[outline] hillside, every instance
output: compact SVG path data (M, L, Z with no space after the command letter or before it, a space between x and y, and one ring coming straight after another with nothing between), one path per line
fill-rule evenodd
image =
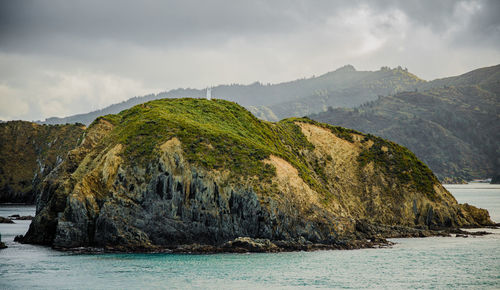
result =
M434 171L440 179L451 181L456 178L468 180L479 178L491 177L500 171L500 121L499 117L500 105L500 65L474 71L457 77L438 80L426 84L421 87L430 89L401 93L379 99L353 109L338 108L310 116L315 120L354 129L386 138L408 147Z
M12 121L8 122L0 123L0 203L6 202L23 203L34 203L37 189L39 184L51 171L55 167L62 162L68 151L75 147L84 130L84 126L80 125L57 125L53 126L45 125L39 125L34 123L22 121Z
M324 111L328 106L339 107L352 107L374 99L379 95L386 95L401 91L412 90L424 81L418 78L400 67L393 69L385 67L378 71L358 71L349 65L320 76L276 84L262 84L258 82L248 85L220 85L212 88L212 93L215 97L235 102L245 107L261 119L276 121L286 117L303 116L312 113ZM49 118L40 123L49 124L82 123L87 125L100 116L111 114L115 114L138 104L157 99L167 98L190 97L198 98L205 97L206 90L186 89L177 89L155 95L150 95L132 98L124 102L110 106L98 111L61 118Z
M448 86L448 87L455 86L453 87L462 86L480 86L480 87L498 95L500 86L498 84L500 77L500 65L496 65L494 66L486 67L474 70L458 76L443 78L434 80L420 85L419 89L423 90L435 88L442 88Z
M37 214L22 242L50 245L57 248L96 247L124 251L154 251L167 248L179 251L196 251L239 250L266 251L319 248L355 248L373 246L387 237L433 235L439 230L491 224L487 211L467 205L459 205L450 193L444 189L430 170L405 148L383 139L351 130L319 123L306 118L293 118L274 123L259 120L241 106L229 101L196 99L162 99L136 106L117 115L107 115L94 121L86 131L84 140L44 182L37 206Z
M305 116L314 113L326 111L328 107L354 107L375 99L379 96L384 96L404 91L413 90L426 82L413 75L400 67L392 69L385 67L378 71L372 72L358 72L351 66L347 66L318 78L327 85L318 85L313 94L305 95L296 98L292 100L281 101L277 103L266 106L261 106L251 107L250 110L257 116L266 120L276 121L284 118L296 116Z

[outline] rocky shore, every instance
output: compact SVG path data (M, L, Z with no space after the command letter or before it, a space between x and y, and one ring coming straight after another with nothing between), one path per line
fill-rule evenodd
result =
M28 216L12 215L8 217L1 217L0 215L0 223L8 223L10 224L15 223L14 220L32 220L33 218L33 216Z
M162 247L160 246L148 248L128 248L108 246L103 248L91 247L77 247L73 248L61 247L53 247L54 249L79 254L122 253L166 253L199 254L234 253L267 253L280 252L303 251L334 250L348 250L368 248L384 248L393 246L395 244L380 235L382 234L378 233L370 238L358 240L344 240L329 244L313 243L302 238L296 241L283 241L285 240L272 241L268 239L256 239L248 237L239 237L220 245L195 244L184 244L173 247ZM467 231L459 229L445 229L441 230L415 229L408 228L404 229L400 229L391 232L387 238L423 238L436 236L464 238L487 235L492 233L485 231ZM22 242L24 236L16 236L15 241ZM498 225L490 228L498 228Z
M110 246L103 248L88 247L66 248L61 248L55 247L56 250L67 251L74 253L114 253L118 252L135 253L172 253L195 254L235 253L263 253L280 252L303 251L332 250L346 250L366 248L376 248L391 247L393 243L382 238L374 238L367 240L352 241L335 244L317 244L309 242L305 240L301 241L271 241L267 239L254 239L247 237L240 237L220 245L192 244L185 244L174 247L158 247L143 249L139 248L131 249L126 249L119 247L114 247Z

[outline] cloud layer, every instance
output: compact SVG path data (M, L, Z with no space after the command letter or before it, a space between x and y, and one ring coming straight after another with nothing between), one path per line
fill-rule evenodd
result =
M375 70L382 66L403 66L425 79L455 75L476 68L500 63L500 1L244 1L27 1L8 0L0 2L0 119L40 119L52 116L64 116L89 111L139 95L183 87L203 87L214 84L226 83L279 82L331 71L345 64L352 64L359 69Z

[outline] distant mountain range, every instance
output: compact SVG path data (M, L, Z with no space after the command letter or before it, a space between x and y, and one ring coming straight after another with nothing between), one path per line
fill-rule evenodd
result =
M371 100L375 100L379 95L387 95L403 91L412 90L425 82L401 67L393 68L383 67L377 71L357 71L352 65L348 65L331 72L315 77L276 84L262 84L258 82L248 85L233 84L229 85L220 85L212 88L212 96L216 98L234 101L250 110L253 114L262 119L274 121L293 116L302 116L326 110L328 106L337 107L353 107ZM84 114L80 114L62 118L52 117L38 123L49 124L82 123L87 125L101 115L114 114L138 104L157 99L166 98L195 97L205 97L206 89L177 89L166 92L139 97L135 97L123 102L109 106L103 109Z
M464 179L491 177L500 172L500 65L480 69L455 77L440 79L424 83L412 92L403 92L390 96L382 97L354 108L330 108L326 111L310 116L315 120L346 127L383 137L408 147L432 169L441 180Z

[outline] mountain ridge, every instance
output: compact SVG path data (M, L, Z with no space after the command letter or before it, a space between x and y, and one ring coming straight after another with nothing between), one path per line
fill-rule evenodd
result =
M229 94L224 92L221 96L217 95L217 88L226 91L232 89L251 90L252 87L263 88L271 86L288 86L294 83L299 83L301 86L304 81L328 79L331 76L340 73L357 73L361 74L387 72L394 72L407 74L410 79L417 80L415 84L408 87L398 89L395 92L422 90L438 87L449 86L461 81L467 80L467 76L472 75L477 75L478 71L485 72L492 70L498 74L498 65L476 69L456 76L441 78L430 81L423 80L399 66L393 69L386 67L382 67L377 71L358 71L351 65L346 65L335 70L316 77L305 78L273 84L263 85L258 81L248 85L235 84L229 85L217 85L213 91L214 95L219 98L226 99L237 102L246 107L255 115L263 119L276 121L285 117L291 117L276 113L268 106L274 103L268 104L269 100L268 96L260 97L264 103L241 103L239 99L250 98L256 95L246 95L235 98ZM140 97L133 97L120 103L110 105L100 110L63 117L51 117L47 118L43 121L35 121L36 123L45 124L53 124L82 123L88 126L95 118L108 114L116 114L135 105L156 99L168 97L178 98L181 97L197 97L201 98L205 97L205 89L179 88L156 94L151 94ZM347 106L348 107L354 107L362 104L368 101L375 100L379 96L383 96L390 95L390 93L372 93L360 103L348 104L342 103L338 105L327 104L324 99L326 94L323 92L316 92L322 88L314 88L304 95L298 96L299 98L317 98L321 103L320 108L301 110L293 115L296 116L301 116L324 111L330 106L335 107ZM275 110L280 108L281 105L296 107L297 97L287 95L285 100L278 100L274 101ZM486 73L487 77L499 79L498 75ZM339 87L335 89L334 94L338 94Z
M325 105L336 104L340 106L346 105L351 106L357 105L376 98L378 94L388 94L392 92L408 89L414 89L416 83L425 82L401 67L393 68L383 67L377 71L358 71L350 64L333 71L315 77L305 78L273 84L264 84L257 82L247 85L236 84L226 85L219 85L212 88L212 94L218 98L236 102L251 110L255 114L265 119L274 114L262 114L262 111L273 110L268 106L275 105L278 109L280 104L290 102L294 104L297 100L316 96L324 101L325 97L331 101ZM38 123L49 124L82 123L88 125L97 117L108 114L116 114L135 105L156 99L167 98L193 97L201 98L205 97L205 89L184 89L180 88L161 93L148 95L141 97L134 97L118 104L114 104L100 110L61 118L57 117L48 118L44 121L37 121ZM348 97L343 97L342 91L351 89L366 79L368 86L375 86L374 92L368 92L366 97L360 92L350 93ZM273 121L292 116L283 113L279 113ZM391 83L390 78L398 78L404 81L400 83ZM349 101L353 94L358 96L359 100ZM384 78L389 78L389 83L384 83ZM340 95L341 99L336 102L335 97ZM294 114L293 116L300 116L307 114ZM377 86L379 79L382 83ZM330 98L329 94L334 94Z

